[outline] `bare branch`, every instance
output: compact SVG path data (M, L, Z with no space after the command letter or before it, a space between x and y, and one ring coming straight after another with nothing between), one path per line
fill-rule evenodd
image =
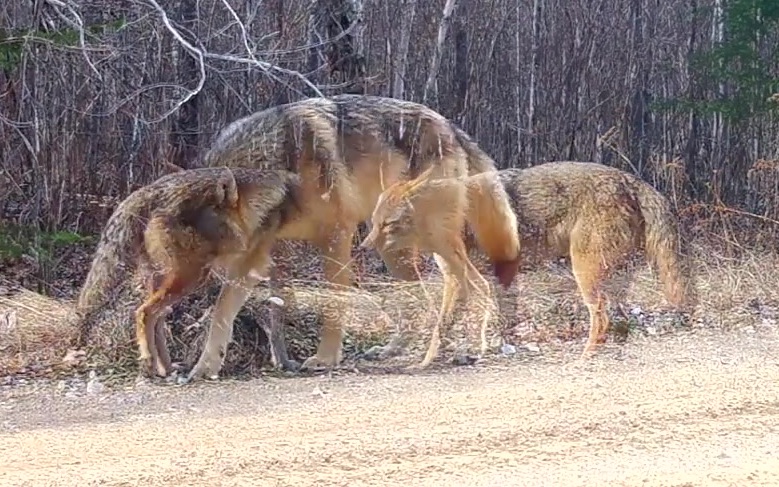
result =
M46 0L53 8L57 13L60 18L78 32L79 36L79 42L82 49L82 53L87 64L93 72L97 75L98 79L102 81L103 77L92 62L87 54L84 27L84 23L80 15L75 11L71 5L59 0ZM59 7L65 8L70 12L74 19L72 22L71 20L59 10Z
M177 111L180 107L186 103L202 90L206 79L204 56L203 52L188 42L175 27L173 27L167 14L163 8L158 4L156 0L147 0L159 13L166 28L190 55L197 59L200 78L199 76L198 84L194 90L187 90L187 94L175 103L175 105L161 116L156 119L148 123L156 123L166 118Z

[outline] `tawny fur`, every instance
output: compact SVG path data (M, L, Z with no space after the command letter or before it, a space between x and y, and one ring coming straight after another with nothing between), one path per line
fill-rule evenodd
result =
M594 352L597 344L604 342L609 324L605 306L604 282L613 271L623 266L634 251L644 251L648 261L658 272L667 300L676 307L693 306L696 300L675 217L666 198L648 184L621 170L594 163L562 161L545 163L526 169L511 169L448 180L426 180L424 175L417 180L399 183L383 192L373 213L373 228L363 245L386 249L416 245L441 256L454 276L445 278L444 296L451 296L453 292L446 289L455 280L464 281L466 287L471 286L473 266L468 259L462 237L462 224L467 223L472 229L479 246L493 263L498 280L505 286L510 285L519 268L519 251L523 260L536 263L544 259L569 256L576 281L590 314L590 331L583 355ZM433 352L431 344L426 361Z
M167 375L171 366L163 325L166 310L202 284L212 268L230 267L232 259L242 255L251 247L266 250L256 260L253 270L259 273L265 272L276 231L294 216L295 194L299 179L295 174L283 171L217 168L203 168L180 171L167 175L132 193L116 208L104 229L89 272L79 297L77 311L80 320L81 342L85 343L88 338L96 313L106 306L131 271L141 272L148 296L136 310L136 336L143 368L150 374Z
M301 217L278 234L280 239L308 241L323 251L325 279L336 285L350 286L353 281L351 266L351 244L358 225L369 218L382 190L394 183L415 177L428 168L432 169L431 178L459 177L494 170L494 162L462 130L433 110L421 104L376 96L340 95L328 98L312 98L267 109L235 121L223 129L203 158L202 165L214 166L271 168L291 171L301 176ZM189 375L190 379L217 374L232 331L233 321L246 298L229 283L222 290L223 298L216 305L203 353ZM323 327L317 353L303 364L307 367L336 365L341 359L342 337L342 310L335 307L323 311ZM413 263L413 248L381 255L391 272L398 279L417 280Z

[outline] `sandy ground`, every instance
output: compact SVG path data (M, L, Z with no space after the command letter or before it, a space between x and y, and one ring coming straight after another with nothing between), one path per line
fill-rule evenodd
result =
M772 327L724 333L689 331L668 336L632 339L624 348L616 344L588 363L576 362L579 343L566 350L544 351L541 356L502 359L473 367L438 366L437 370L417 375L349 373L302 378L225 381L185 386L147 385L89 396L69 397L51 390L27 394L18 391L0 396L0 484L11 486L267 486L456 486L712 486L779 485L779 331Z

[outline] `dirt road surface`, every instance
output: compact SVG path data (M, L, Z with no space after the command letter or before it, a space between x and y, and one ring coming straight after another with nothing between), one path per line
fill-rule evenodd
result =
M581 344L531 357L520 356L471 367L445 367L417 375L356 373L300 378L207 383L185 386L154 385L71 398L54 391L0 396L0 484L4 486L448 486L716 486L779 485L779 333L775 326L727 333L695 332L632 340L623 348L616 345L586 364L576 360Z

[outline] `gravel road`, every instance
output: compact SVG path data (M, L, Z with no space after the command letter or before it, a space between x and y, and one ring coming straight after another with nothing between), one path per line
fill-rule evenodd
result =
M15 486L395 486L718 486L779 485L779 329L769 327L728 332L698 331L630 340L625 346L613 345L587 363L576 360L582 343L532 356L496 360L472 367L439 366L436 370L414 374L349 373L286 379L278 378L193 384L188 386L141 385L125 390L69 396L52 387L27 393L25 388L0 392L0 485Z

